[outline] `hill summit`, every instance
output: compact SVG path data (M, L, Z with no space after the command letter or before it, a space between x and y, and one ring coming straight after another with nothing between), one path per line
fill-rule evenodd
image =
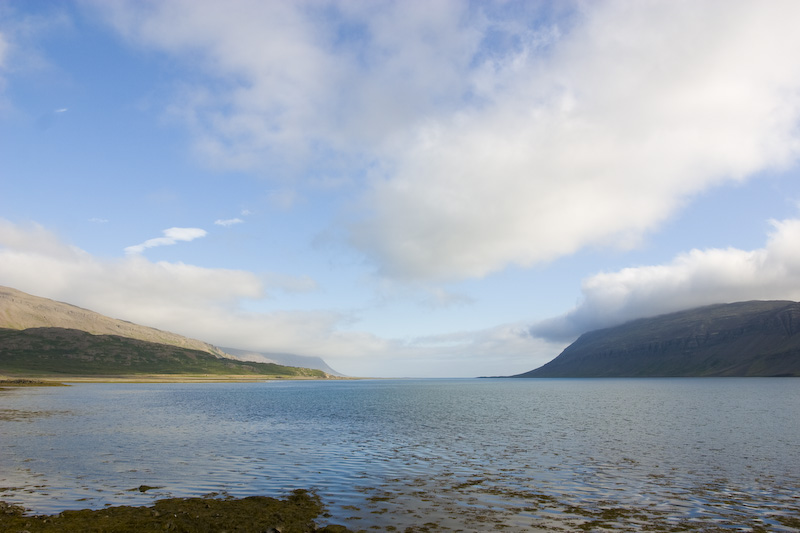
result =
M553 360L539 368L513 377L667 377L732 376L800 376L800 303L789 301L749 301L714 305L632 321L618 326L585 333Z

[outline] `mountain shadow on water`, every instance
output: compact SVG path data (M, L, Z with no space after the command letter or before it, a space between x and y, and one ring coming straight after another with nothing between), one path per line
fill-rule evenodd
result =
M539 368L511 377L532 378L577 377L686 377L717 376L800 376L800 303L789 301L749 301L727 304L712 305L633 321L617 326L585 333L553 360Z

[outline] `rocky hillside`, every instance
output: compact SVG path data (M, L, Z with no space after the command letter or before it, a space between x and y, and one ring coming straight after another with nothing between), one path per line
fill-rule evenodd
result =
M115 335L159 344L163 344L206 352L222 358L225 353L210 344L176 334L108 317L76 306L31 295L12 288L0 286L0 328L20 330L32 328L63 328L83 331L95 335Z
M708 306L651 318L636 320L619 326L585 333L553 360L540 368L512 377L640 377L695 376L800 376L800 303L788 301L751 301Z

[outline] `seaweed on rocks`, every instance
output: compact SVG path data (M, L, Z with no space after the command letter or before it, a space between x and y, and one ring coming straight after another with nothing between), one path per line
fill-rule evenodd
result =
M295 490L284 500L261 496L252 496L239 499L228 498L222 499L204 497L190 498L174 498L158 500L151 506L117 506L96 510L78 510L64 511L57 515L26 516L23 508L0 502L0 530L7 532L27 532L31 533L72 531L95 532L143 533L168 531L186 533L238 532L323 533L346 533L350 531L343 526L333 525L317 527L314 520L324 513L324 508L318 496L305 490Z

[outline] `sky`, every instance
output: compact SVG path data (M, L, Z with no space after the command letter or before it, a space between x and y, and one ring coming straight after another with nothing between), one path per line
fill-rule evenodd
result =
M378 377L464 377L519 374L547 363L584 332L636 319L709 304L758 299L800 300L800 37L800 1L415 1L5 0L0 2L0 285L232 348L318 356L344 375Z

